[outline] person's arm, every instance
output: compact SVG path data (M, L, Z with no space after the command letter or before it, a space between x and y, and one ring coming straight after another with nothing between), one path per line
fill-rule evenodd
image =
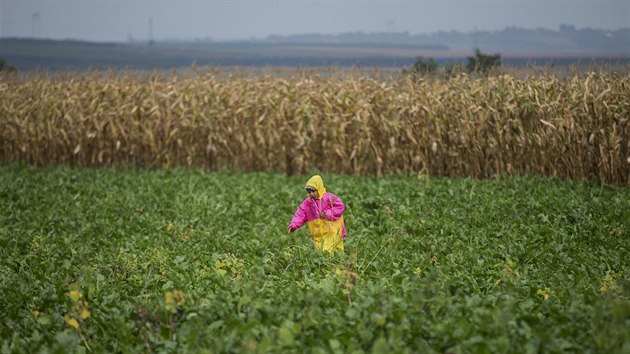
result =
M300 228L307 221L307 217L305 205L305 202L302 202L295 212L293 217L291 221L288 226L288 232L291 233Z
M345 206L340 198L335 195L331 193L327 193L330 194L330 198L332 199L328 202L332 204L330 209L325 210L326 218L328 220L336 221L337 220L343 215L345 208Z

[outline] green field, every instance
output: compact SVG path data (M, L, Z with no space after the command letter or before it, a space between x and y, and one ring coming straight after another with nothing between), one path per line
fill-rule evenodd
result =
M630 353L630 187L615 187L594 182L525 177L487 180L432 178L421 176L377 178L323 175L328 190L340 196L347 205L345 217L348 228L345 255L319 255L310 244L305 228L289 236L285 229L297 205L305 196L302 187L309 176L288 177L278 174L211 173L197 170L146 171L129 169L38 168L12 165L0 167L0 351L22 353L51 352L164 352L463 353Z

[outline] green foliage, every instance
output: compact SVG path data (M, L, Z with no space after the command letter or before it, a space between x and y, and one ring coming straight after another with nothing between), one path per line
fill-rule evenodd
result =
M497 53L492 55L482 53L477 47L474 57L467 57L467 69L471 72L481 72L486 73L495 68L501 66L501 54Z
M432 74L440 73L448 77L464 72L473 72L488 73L493 69L501 66L501 54L498 53L493 55L484 54L477 48L473 57L467 57L467 63L465 66L461 64L447 65L442 68L439 67L436 61L432 58L426 59L421 56L417 57L414 63L411 67L403 69L402 73L405 75L410 75L416 77Z
M436 61L432 58L425 60L422 56L418 56L413 65L408 69L403 70L403 73L408 75L419 76L434 73L438 69L438 65Z
M630 315L630 189L583 181L563 181L553 178L516 178L492 180L450 179L421 176L379 178L324 176L329 190L345 200L348 231L345 254L329 256L316 253L304 228L288 236L285 227L304 195L302 187L308 176L287 177L277 174L208 173L194 170L148 171L112 169L34 168L14 165L0 168L0 322L0 346L3 352L281 352L431 353L622 352L626 351Z

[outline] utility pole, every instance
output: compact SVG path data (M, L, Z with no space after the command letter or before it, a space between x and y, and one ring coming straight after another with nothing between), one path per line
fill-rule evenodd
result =
M40 37L40 13L35 11L32 15L32 38L36 38Z
M148 23L149 39L149 43L148 41L149 46L150 46L154 45L153 32L153 18L151 17L149 17Z

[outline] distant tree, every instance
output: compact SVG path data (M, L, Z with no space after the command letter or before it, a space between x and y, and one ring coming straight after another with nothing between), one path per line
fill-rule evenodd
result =
M5 60L6 59L0 58L0 72L17 72L17 68L16 68L13 66L8 65Z
M426 60L421 56L416 58L414 64L410 68L403 71L407 74L416 76L421 75L433 73L437 70L438 66L437 62L432 58Z
M468 71L473 72L482 72L487 73L493 68L501 66L501 54L497 53L492 55L482 53L478 48L475 51L475 56L467 58L468 62L467 67Z

